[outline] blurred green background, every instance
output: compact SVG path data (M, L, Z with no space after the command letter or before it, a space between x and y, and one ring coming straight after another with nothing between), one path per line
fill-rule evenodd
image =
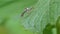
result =
M20 16L20 15L24 10L25 7L29 7L35 4L35 2L36 4L38 0L0 0L0 34L32 34L32 32L27 30L26 32L24 28L21 24L20 21L21 21Z
M0 0L0 34L60 34L60 0ZM29 8L27 7L31 7L35 8L33 9L28 13L25 13L24 16L21 16L22 12L24 12L24 8Z

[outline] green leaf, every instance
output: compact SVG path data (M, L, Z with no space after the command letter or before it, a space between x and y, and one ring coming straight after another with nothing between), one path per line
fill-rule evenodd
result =
M57 34L60 34L60 16L59 16L56 23Z
M6 27L9 29L10 33L11 34L53 34L52 31L52 29L55 28L56 21L57 19L60 15L60 0L0 0L0 15L1 17L0 18L3 17L0 21L2 22L4 17L8 17L9 19L6 24ZM21 17L22 11L23 13L25 8L31 8L29 7L33 7L33 9L29 12L27 12L22 16ZM55 27L53 27L53 26L54 26Z

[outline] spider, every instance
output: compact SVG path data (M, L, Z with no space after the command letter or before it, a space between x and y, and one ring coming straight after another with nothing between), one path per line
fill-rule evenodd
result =
M30 8L25 8L23 13L20 15L22 16L27 12L29 12L34 8L32 7Z

